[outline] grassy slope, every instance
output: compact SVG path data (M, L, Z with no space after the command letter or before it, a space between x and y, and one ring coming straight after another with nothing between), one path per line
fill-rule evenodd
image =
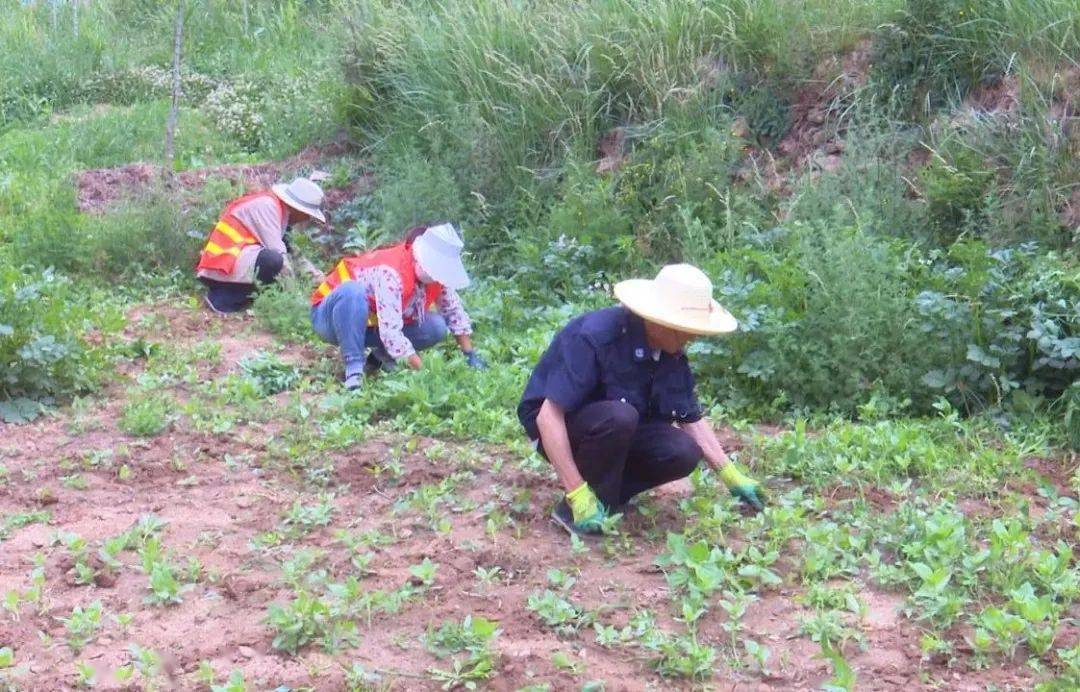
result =
M982 420L962 422L946 407L939 419L824 424L820 435L793 434L760 443L740 458L774 485L775 507L763 520L741 520L706 481L678 517L662 513L652 532L676 531L689 542L736 546L735 554L687 552L643 532L612 540L610 551L634 550L674 559L670 600L653 603L673 640L613 646L605 664L621 670L650 659L667 672L687 671L712 652L753 681L755 663L748 650L729 647L721 599L734 606L748 594L779 600L760 571L735 579L740 567L775 569L805 604L807 621L797 647L814 649L813 637L841 646L852 660L861 660L854 642L866 634L857 599L865 589L895 588L910 600L910 632L926 627L921 643L927 683L948 675L947 662L973 681L987 663L994 672L1022 660L1077 676L1076 634L1068 619L1077 595L1075 558L1068 552L1075 499L1074 460L1039 466L1050 480L1040 482L1025 466L1046 452L1047 424L1042 418L1005 436ZM490 3L449 3L439 32L428 16L399 5L380 5L367 15L388 54L384 87L396 90L395 127L410 133L431 122L455 122L460 104L488 110L499 127L486 131L497 154L527 157L534 166L549 163L568 146L587 159L599 130L626 117L645 121L669 116L679 86L695 80L693 59L712 48L739 65L770 63L796 79L815 64L816 52L847 48L895 9L897 3L711 3L715 16L689 17L683 3L662 3L664 11L636 17L621 40L596 41L588 78L577 85L545 82L542 75L580 65L571 46L602 35L611 18L627 16L626 2L583 4L584 21L570 22L560 4L534 3L531 15L493 16ZM334 390L331 354L303 366L308 397L290 400L277 473L340 486L320 472L327 447L357 454L356 439L370 434L373 419L386 431L511 444L513 451L496 450L497 463L531 465L511 413L521 382L554 328L577 309L607 300L602 294L579 295L577 304L523 312L511 288L497 283L469 299L496 370L479 381L451 356L431 358L429 377L394 376L350 400ZM127 106L75 106L53 116L32 111L0 134L0 234L49 226L58 237L87 223L75 214L69 176L80 168L113 165L156 156L165 104L158 99ZM318 14L302 19L297 9L272 14L267 3L257 3L256 26L268 27L251 50L214 40L216 26L237 22L235 3L226 17L223 3L193 18L192 66L210 74L309 75L332 64L339 25ZM55 83L77 64L80 71L167 61L167 52L149 36L167 33L168 13L156 14L118 39L103 2L100 16L83 16L80 43L62 40L67 20L52 34L44 13L32 30L6 23L4 35L27 50L2 52L3 73ZM176 425L181 434L201 439L223 425L257 436L236 409L257 420L266 398L240 378L208 383L200 379L197 353L171 353L164 345L146 364L156 375L135 383L111 404L133 425L153 425L162 412L151 405L161 386L197 390ZM1054 62L1076 46L1069 4L1048 1L1003 4L999 48ZM182 114L178 157L184 165L240 160L291 151L305 142L303 133L277 140L267 149L248 152L191 107ZM560 564L565 571L608 569L591 554ZM708 611L699 624L676 622L705 595ZM548 497L534 500L522 521L531 533ZM412 507L419 537L437 536L419 509ZM764 642L770 625L752 623L743 635ZM144 336L157 343L172 325L164 318ZM117 483L112 468L84 471L105 484ZM478 451L453 447L448 469ZM498 541L518 541L513 521L499 530ZM11 506L10 518L36 509L30 500ZM402 626L403 636L415 636L433 620ZM784 656L788 641L771 645L773 665ZM497 508L514 517L513 499L500 499ZM548 492L550 477L542 474L536 492ZM537 576L528 586L542 592L547 579ZM552 130L569 135L555 146L548 135ZM301 494L302 504L317 506L318 495ZM517 611L525 609L524 594L515 593ZM109 449L123 456L126 438ZM1047 631L1057 632L1060 640L1047 646ZM542 674L559 675L547 661ZM288 136L287 121L273 126ZM763 549L750 554L746 540ZM308 421L319 410L318 428Z

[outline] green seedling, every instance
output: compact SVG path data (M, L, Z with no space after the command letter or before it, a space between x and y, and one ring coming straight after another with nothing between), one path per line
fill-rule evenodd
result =
M486 648L499 634L498 623L481 617L476 617L469 615L461 622L445 622L436 631L429 628L424 636L424 642L429 651L441 658L464 651L478 651Z
M742 641L746 653L758 668L759 672L764 675L768 674L767 664L771 653L768 647L764 646L752 639L747 638Z
M57 619L66 625L67 641L69 647L74 654L79 654L85 646L94 640L101 625L103 607L100 601L95 601L86 607L76 606L69 617Z
M492 587L503 573L502 567L496 565L488 568L481 566L477 566L473 572L480 584L483 590Z
M231 673L225 684L220 685L210 684L211 692L246 692L247 688L242 671L236 670Z
M149 594L144 598L144 602L153 605L159 606L180 604L183 600L182 591L186 590L187 586L182 586L177 580L172 566L162 560L153 563L149 571Z
M586 668L584 662L576 659L562 651L557 651L552 654L551 661L552 665L558 670L565 671L573 675L580 675L584 673Z
M851 692L855 689L856 677L853 670L844 658L841 651L833 647L828 643L823 641L820 657L828 660L833 665L833 677L822 685L822 689L826 692Z
M341 614L336 612L324 601L305 592L301 592L290 602L284 605L275 603L270 605L268 611L267 622L276 632L272 647L294 654L311 642L319 641L326 652L334 652L345 646L357 646L359 642L355 623Z
M152 437L158 435L172 424L175 402L169 397L158 395L145 395L128 403L122 410L118 425L121 430L131 435L143 437Z
M547 572L547 579L549 584L555 589L562 591L567 591L571 589L576 582L576 578L556 568L550 568Z
M97 683L96 676L96 672L93 666L85 662L80 661L75 663L76 677L76 686L80 688L91 688L95 687Z
M434 681L443 683L443 689L453 689L460 686L470 689L476 689L476 681L489 679L495 671L495 661L490 646L499 633L496 622L469 615L461 623L453 622L443 623L437 631L429 628L424 638L425 644L432 653L441 658L464 652L468 653L467 657L454 659L450 669L433 668L428 671Z
M88 483L85 477L81 474L74 474L72 475L60 477L64 486L70 489L77 490L86 490L88 487Z
M283 524L295 533L307 533L319 527L329 525L333 517L334 509L332 502L332 496L322 496L317 503L310 505L303 505L300 500L295 500L286 513Z
M534 591L528 596L527 607L536 614L547 625L553 628L561 636L574 636L581 627L590 625L595 619L595 615L580 608L568 600L548 589L542 592Z
M413 578L417 580L424 586L430 586L434 584L436 573L438 568L438 564L425 557L422 563L410 566L409 571Z
M658 674L665 677L677 677L701 679L711 677L716 655L714 648L698 642L692 634L681 636L673 636L657 630L641 642L652 653L651 664Z

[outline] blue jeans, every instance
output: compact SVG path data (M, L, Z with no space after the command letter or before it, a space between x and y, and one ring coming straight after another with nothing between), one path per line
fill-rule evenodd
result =
M346 377L363 372L367 347L374 349L376 357L385 364L392 360L383 347L377 327L367 328L369 309L366 286L353 280L337 286L318 306L311 309L311 320L314 331L326 342L340 346L345 367ZM430 347L445 339L449 330L443 317L436 312L428 312L422 324L406 324L402 330L417 352Z

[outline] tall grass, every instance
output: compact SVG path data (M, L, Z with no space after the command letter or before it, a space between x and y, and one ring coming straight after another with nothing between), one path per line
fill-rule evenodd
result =
M565 164L595 160L598 137L615 126L629 126L639 133L666 130L676 138L724 125L734 113L745 116L758 139L774 143L786 129L787 109L798 89L812 79L830 78L815 70L825 57L873 36L877 52L869 94L893 106L889 114L919 110L924 114L1021 65L1059 64L1080 54L1080 6L1073 0L963 2L959 0L883 0L879 2L756 0L594 0L587 2L559 0L525 3L449 0L434 3L358 0L348 22L351 29L344 62L351 88L346 115L371 140L377 158L420 157L454 171L460 189L472 198L472 219L497 228L522 221L522 206L556 195Z

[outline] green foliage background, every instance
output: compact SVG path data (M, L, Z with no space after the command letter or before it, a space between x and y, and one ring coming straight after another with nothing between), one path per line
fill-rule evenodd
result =
M278 158L347 130L379 184L338 210L339 236L324 246L304 243L305 252L327 265L345 242L364 245L426 220L454 219L464 226L476 271L495 291L479 290L468 302L481 316L512 291L518 310L483 325L490 348L511 354L530 306L570 305L569 313L604 303L607 285L626 276L649 274L662 262L686 260L705 267L743 326L736 336L695 346L703 393L726 411L774 418L798 414L855 416L871 401L897 414L928 414L942 396L964 413L1042 409L1074 421L1080 291L1074 252L1077 230L1066 214L1080 176L1080 140L1067 117L1077 72L1067 58L1080 53L1080 9L1066 0L973 3L702 0L490 2L254 1L246 35L237 4L210 0L188 5L177 167ZM214 182L191 204L159 189L101 217L77 213L70 177L82 169L157 159L167 103L173 9L161 3L107 0L81 8L76 36L71 5L4 1L0 38L0 265L31 278L48 269L82 287L118 282L139 290L191 289L190 266L207 223L236 188ZM839 166L824 172L812 158L779 190L748 151L772 149L788 132L799 93L837 80L825 107L843 152ZM71 375L33 377L38 361L20 362L27 336L0 335L6 357L22 374L4 396L53 396L87 387L76 353L101 350L79 341L77 323L54 328L27 303L8 300L0 324L29 324L71 346L50 367ZM304 286L266 294L256 309L266 325L290 339L305 339ZM972 91L1007 84L1017 102L1003 111L974 111L963 101ZM855 50L871 56L862 79L840 79L837 57ZM609 173L596 173L599 142L617 132L616 162ZM499 406L511 406L529 363L499 386ZM556 325L548 324L525 351L536 352Z

